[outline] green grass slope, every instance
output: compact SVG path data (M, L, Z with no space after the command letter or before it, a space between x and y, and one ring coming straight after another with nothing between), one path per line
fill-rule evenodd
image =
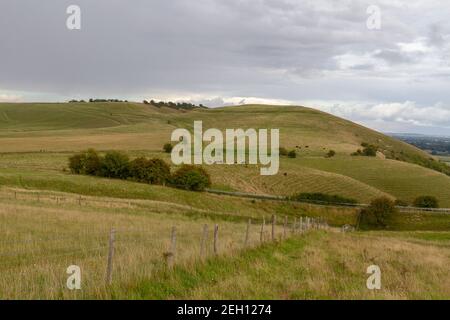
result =
M402 161L350 156L364 142L378 145L386 156L415 162L438 163L430 155L410 145L348 121L316 110L302 107L253 105L213 109L186 111L154 107L137 103L68 103L64 104L0 104L0 174L4 177L3 182L11 184L17 183L17 176L26 171L30 180L39 180L43 176L50 177L58 173L68 181L72 179L67 173L60 173L67 165L67 158L74 152L91 147L101 150L122 149L132 157L144 155L162 157L169 161L169 156L161 152L162 145L170 139L171 132L177 127L192 128L194 120L202 120L205 128L280 128L280 145L290 149L296 148L298 155L297 159L281 158L280 172L277 176L261 177L257 167L247 166L212 166L208 168L212 175L214 187L250 192L286 195L301 192L319 192L342 195L366 203L375 197L383 195L409 201L420 195L428 194L438 197L442 206L450 207L450 177L435 171ZM327 160L323 155L331 149L337 151L337 156Z

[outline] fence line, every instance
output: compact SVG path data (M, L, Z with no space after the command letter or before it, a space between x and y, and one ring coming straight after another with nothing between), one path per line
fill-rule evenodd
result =
M0 266L13 266L16 268L36 264L36 260L45 259L45 263L49 259L75 255L74 254L103 250L103 255L107 256L105 271L105 281L106 285L112 285L114 277L114 269L115 251L117 242L128 241L117 236L119 230L119 234L126 234L129 232L113 228L109 231L109 239L108 244L92 248L86 248L71 250L63 253L47 254L38 255L31 253L29 258L25 255L18 257L15 261L11 261L4 263L0 263ZM287 238L287 229L289 221L286 216L281 224L276 223L277 217L272 214L271 221L271 237L264 237L265 218L262 220L259 245L266 243L268 238L273 242L281 241ZM177 229L174 225L171 229L169 244L169 250L163 253L166 266L171 270L176 263L177 253ZM204 224L200 234L201 238L199 257L201 261L207 256L208 230L208 225ZM214 224L212 242L211 244L213 256L217 256L221 254L219 224ZM239 249L244 249L249 248L250 241L251 220L248 220L242 238L244 240ZM311 218L314 223L323 228L329 228L325 220L316 218ZM306 230L315 230L311 225L304 230L295 229L297 218L294 222L293 235L295 235ZM1 252L0 257L4 257L10 255L17 255L19 252ZM146 242L138 238L135 242ZM71 239L71 237L64 237L64 239ZM64 250L61 247L57 250ZM258 247L257 243L253 242ZM279 233L277 237L277 230Z
M329 207L336 208L340 207L345 208L365 208L369 206L368 204L337 203L331 203L323 201L315 200L298 200L290 199L290 197L284 196L280 196L239 192L225 191L213 189L205 189L206 192L214 194L232 196L246 198L265 200L296 202L301 203L325 207ZM450 208L425 208L406 206L395 206L401 212L432 212L437 213L450 214Z
M316 200L294 200L286 196L281 196L240 192L236 192L213 189L205 189L205 192L213 194L263 200L282 201L302 203L316 206L332 208L351 208L360 209L368 207L368 204L338 203L332 203ZM85 196L84 199L81 195L73 194L73 196L63 196L47 195L47 199L54 200L58 206L62 203L67 203L66 200L71 200L81 206L83 202L86 204L90 202L93 203L102 203L111 207L114 204L118 204L129 207L136 206L142 206L146 205L138 202L139 201L153 201L150 199L131 199L126 198L119 200L107 199L109 200L92 199L96 196ZM400 213L425 212L445 214L450 214L450 208L426 208L407 206L396 206ZM38 202L45 199L41 196L44 192L41 193L34 191L32 192L20 192L29 195L35 195ZM11 193L13 197L8 199L20 200L19 193L15 191Z

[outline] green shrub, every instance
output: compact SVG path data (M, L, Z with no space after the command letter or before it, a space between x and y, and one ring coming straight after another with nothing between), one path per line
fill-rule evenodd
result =
M410 205L406 202L406 201L398 199L395 200L395 205L397 206L406 207Z
M158 184L163 185L169 180L170 176L170 167L167 163L160 159L147 159L143 157L131 161L130 166L130 175L132 179L138 182L153 184Z
M379 197L381 198L374 199L367 208L361 210L360 215L359 224L359 228L364 229L382 229L387 227L387 221L391 215L397 212L397 210L395 206L395 202L390 199L386 197Z
M171 153L172 152L173 146L171 143L167 143L165 144L164 144L163 148L164 152L169 153Z
M287 156L288 154L288 150L286 148L282 147L280 147L279 150L279 155L282 156Z
M202 191L211 185L211 180L209 174L203 168L190 165L183 165L174 173L172 177L171 182L175 187L195 191Z
M290 152L289 150L288 157L291 158L296 158L297 154L295 150L291 150Z
M346 198L338 195L331 195L320 193L301 193L290 197L291 200L298 201L311 202L329 204L355 204L358 202L355 200L350 198Z
M69 158L69 167L72 173L77 174L98 175L101 169L101 165L102 159L94 149L87 149L89 150L76 154Z
M105 157L101 160L101 176L110 178L125 179L129 178L130 164L129 159L127 155L121 152L116 151L112 151L106 153Z
M417 197L414 201L413 204L415 207L426 208L439 208L439 204L438 199L432 196L419 196L421 197Z
M350 155L354 156L364 156L375 157L377 154L378 148L379 150L378 146L372 145L367 143L363 143L360 145L364 148L362 149L363 150L359 149L355 152Z
M335 156L336 154L337 153L333 150L330 150L326 155L327 158L331 158Z

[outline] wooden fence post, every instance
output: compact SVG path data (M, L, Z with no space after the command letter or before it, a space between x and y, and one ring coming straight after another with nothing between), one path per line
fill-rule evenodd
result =
M287 237L287 230L288 218L289 217L285 216L283 228L283 238L286 239Z
M214 228L214 254L217 255L218 253L218 242L219 238L218 240L219 225L217 223Z
M265 223L265 219L263 216L263 220L261 225L260 236L260 243L263 243L264 239L264 231Z
M80 194L78 201L80 207L81 205L81 199L82 199Z
M295 234L296 230L297 218L294 218L294 219L292 227L292 233Z
M15 200L17 200L17 192L16 191L14 192Z
M200 257L203 258L204 256L206 251L206 247L208 232L208 226L206 223L203 227L202 240L201 239Z
M172 227L171 236L171 244L169 253L168 258L168 264L170 268L173 267L175 261L176 253L176 226Z
M114 228L112 228L110 232L109 244L109 248L107 265L107 269L106 284L111 286L112 282L113 262L114 254L115 234L115 232L116 232Z
M274 215L272 215L272 223L271 236L271 240L274 241L275 241L275 232L276 216Z
M249 235L251 223L251 219L249 219L247 224L246 233L244 246L247 247L248 245L249 239Z
M303 233L303 217L300 217L299 222L299 229L300 233Z

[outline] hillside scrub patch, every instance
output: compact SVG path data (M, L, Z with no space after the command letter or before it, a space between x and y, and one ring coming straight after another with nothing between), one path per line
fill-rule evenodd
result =
M173 149L173 145L170 143L166 143L165 145L164 143L163 149L165 153L171 153Z
M421 197L417 197L414 201L413 204L415 207L426 208L439 208L439 202L436 197L430 196L419 196Z
M288 151L286 148L282 147L280 147L279 150L279 155L282 156L287 156L289 152Z
M354 156L361 156L376 157L379 147L371 144L366 143L362 143L361 146L364 148L362 149L363 150L359 149L355 152L351 154Z
M358 227L363 230L372 229L384 229L387 227L388 219L393 215L397 213L396 205L394 201L386 197L379 197L381 198L374 199L367 208L361 210L360 215Z
M76 154L69 158L69 167L72 173L77 174L94 175L98 175L100 172L102 159L94 149L87 149L89 150Z
M110 178L125 179L130 178L130 166L129 157L125 154L121 152L117 151L110 151L112 152L107 152L101 162L101 176Z
M326 154L326 158L331 158L335 156L336 154L337 153L333 150L328 150L330 151Z
M206 188L211 187L211 179L209 174L201 167L190 165L183 165L174 173L172 177L171 182L175 187L193 191L202 191Z
M291 150L290 152L289 150L288 157L291 158L296 158L297 156L297 154L295 150Z
M162 160L157 158L151 159L147 159L143 157L138 158L130 162L130 178L136 181L144 183L153 184L165 185L170 177L170 166L166 162Z
M320 193L301 193L290 197L291 200L295 201L312 202L330 204L355 204L358 202L355 200L350 198L346 198L339 195L332 195Z

